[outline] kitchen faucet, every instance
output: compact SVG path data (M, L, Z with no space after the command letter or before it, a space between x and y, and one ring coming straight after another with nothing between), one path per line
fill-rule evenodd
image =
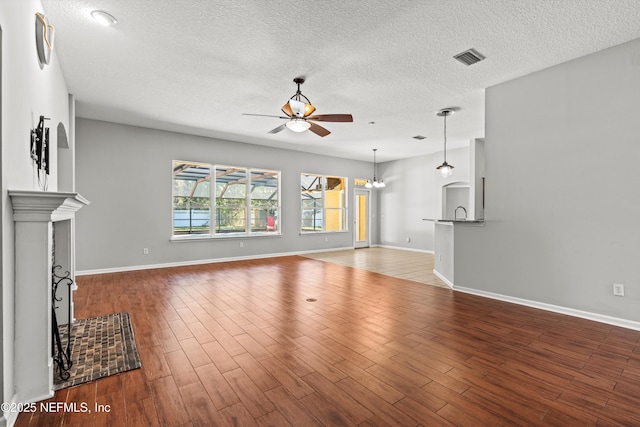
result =
M457 213L458 209L462 209L464 212L464 220L468 219L467 218L467 213L466 209L463 206L459 206L455 209L454 214L454 220L457 220Z

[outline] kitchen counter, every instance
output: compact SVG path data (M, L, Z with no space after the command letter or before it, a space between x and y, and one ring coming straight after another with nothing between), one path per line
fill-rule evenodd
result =
M461 227L484 227L485 220L449 219L436 219L424 218L423 221L429 221L434 223L434 274L450 287L454 288L454 239L455 229Z
M424 218L423 221L430 221L438 223L446 223L465 224L463 223L472 224L484 224L485 220L478 220L456 219L434 219Z

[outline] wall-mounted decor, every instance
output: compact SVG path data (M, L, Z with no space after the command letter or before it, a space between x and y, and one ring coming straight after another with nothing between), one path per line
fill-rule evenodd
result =
M30 132L31 145L30 150L31 154L31 158L34 162L37 168L39 186L43 191L47 191L49 170L49 128L44 126L44 121L50 119L41 115L37 127Z
M41 64L45 65L49 64L52 50L53 50L53 45L55 28L51 25L49 23L46 17L40 13L36 13L35 29L36 31L36 43L38 58Z

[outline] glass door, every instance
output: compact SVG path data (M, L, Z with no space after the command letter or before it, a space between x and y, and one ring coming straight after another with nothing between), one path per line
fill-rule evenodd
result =
M370 206L369 197L370 193L368 190L360 189L355 189L355 195L354 232L355 248L369 247L370 231Z

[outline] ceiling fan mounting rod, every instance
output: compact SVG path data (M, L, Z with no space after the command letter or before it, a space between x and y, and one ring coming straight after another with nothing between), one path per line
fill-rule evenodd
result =
M303 99L306 100L306 103L311 104L310 100L304 95L301 92L300 85L304 83L305 81L306 80L302 77L297 77L292 80L297 84L297 89L296 93L289 99L294 99L297 101L301 101L301 98L305 98Z

